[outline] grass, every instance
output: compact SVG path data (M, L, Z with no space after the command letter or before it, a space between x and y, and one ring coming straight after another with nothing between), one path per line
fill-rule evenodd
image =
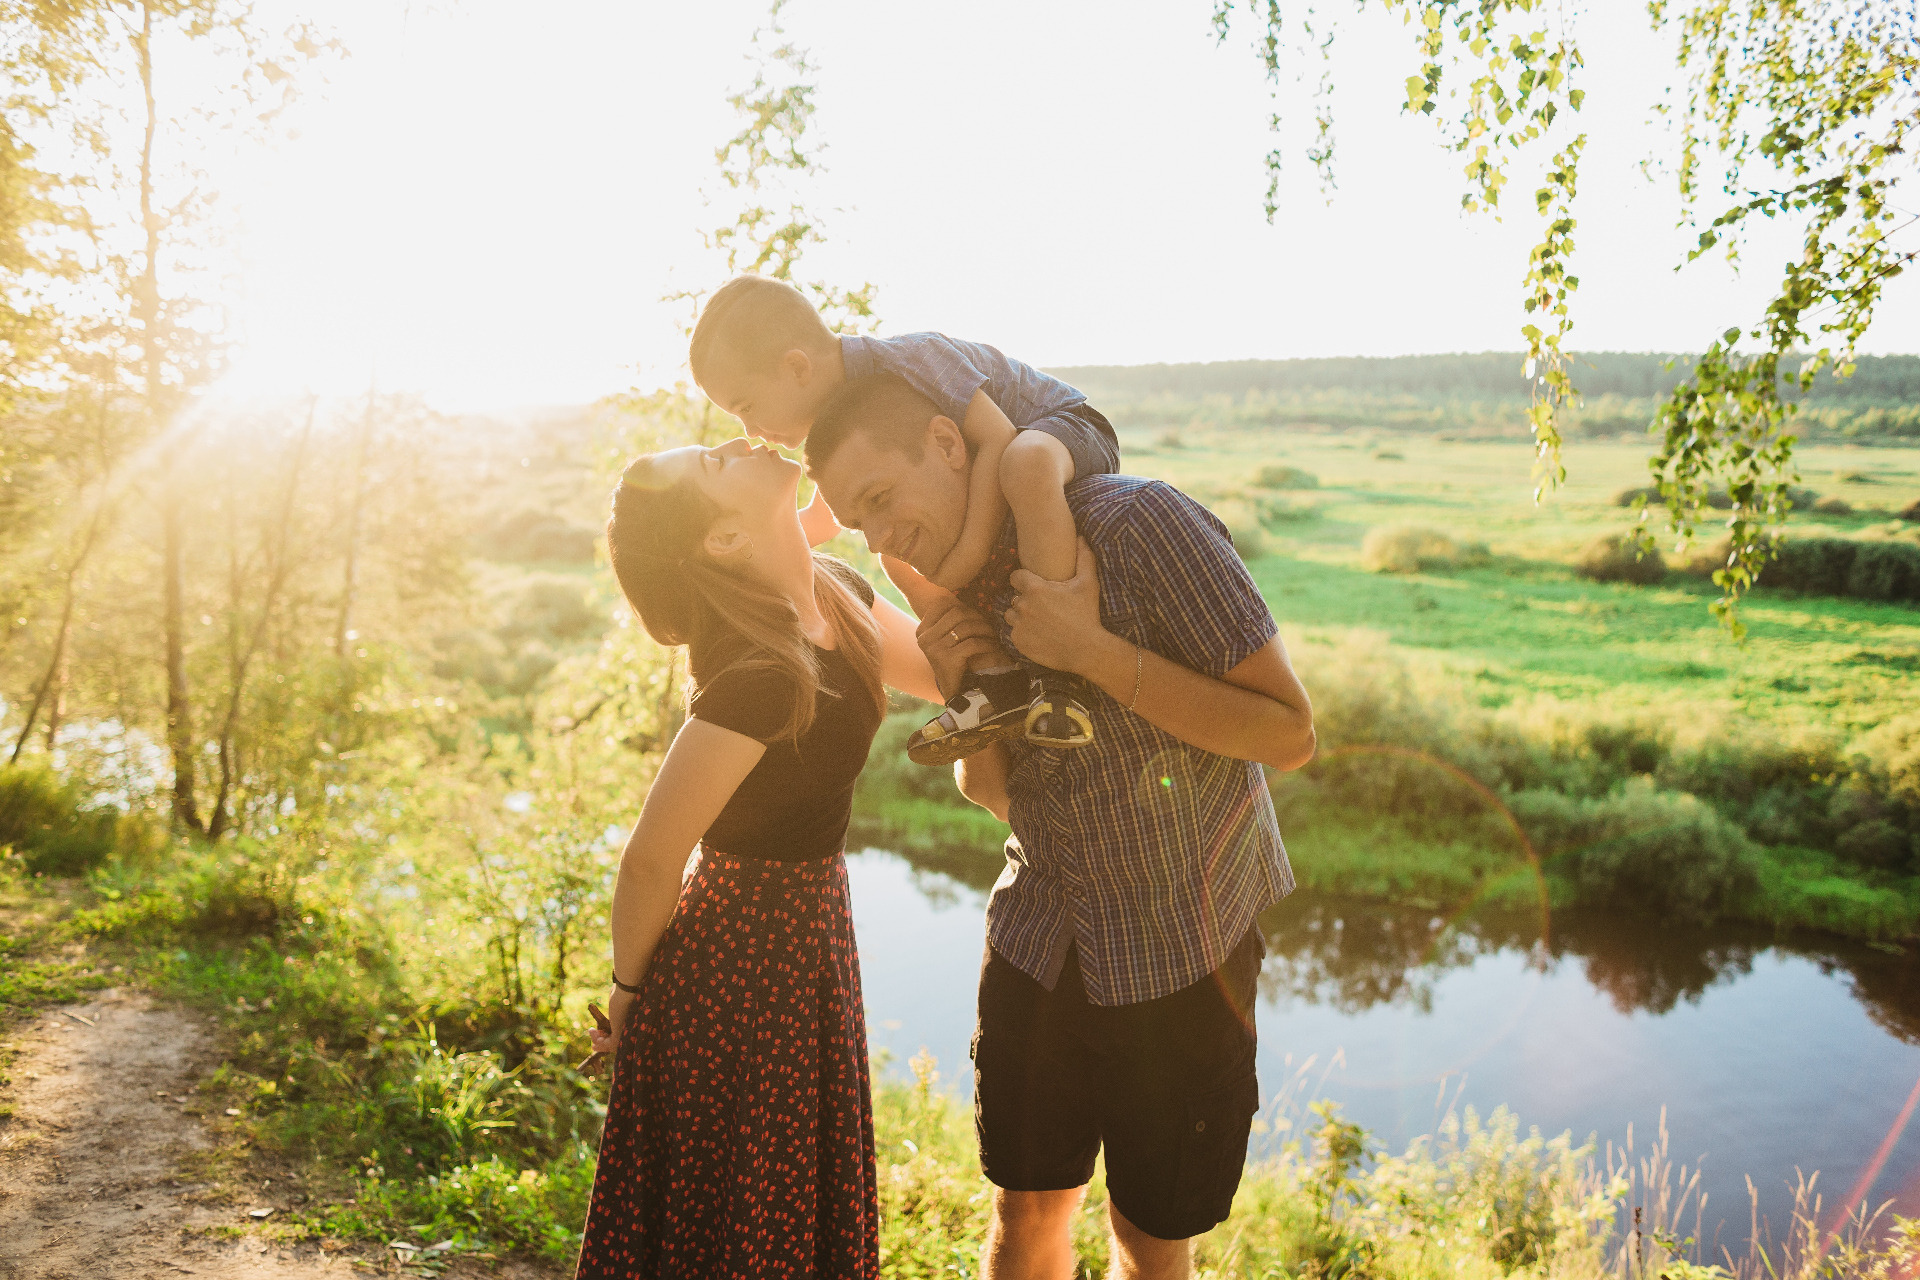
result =
M1902 708L1920 708L1920 609L1757 589L1741 606L1749 638L1736 644L1708 613L1713 587L1679 573L1654 586L1593 582L1574 572L1579 550L1632 519L1612 498L1644 465L1638 444L1583 443L1569 448L1570 485L1538 507L1532 503L1527 450L1511 444L1394 437L1409 465L1376 463L1379 439L1298 431L1210 429L1190 423L1176 452L1128 430L1122 443L1134 469L1178 483L1222 511L1317 703L1323 751L1313 766L1274 785L1298 878L1318 890L1434 906L1509 905L1545 892L1556 905L1605 902L1693 919L1727 917L1891 941L1920 933L1920 813L1889 778L1903 767L1874 738ZM999 871L1005 828L961 801L941 772L913 770L897 757L910 717L900 716L878 740L856 803L856 833L984 887ZM1872 491L1879 513L1795 520L1801 534L1886 534L1886 512L1920 495L1920 449L1804 449L1809 484ZM1488 549L1421 572L1419 555L1383 557L1384 545L1413 538ZM1258 486L1262 473L1292 486L1280 512ZM1518 833L1536 846L1537 872Z

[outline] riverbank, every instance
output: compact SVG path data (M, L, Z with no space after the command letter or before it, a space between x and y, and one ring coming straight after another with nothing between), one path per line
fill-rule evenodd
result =
M1270 776L1270 786L1296 875L1304 888L1442 910L1606 907L1690 924L1734 920L1897 945L1920 936L1920 859L1908 830L1920 817L1920 714L1910 713L1860 733L1776 728L1741 716L1700 714L1681 721L1536 697L1488 708L1441 663L1362 634L1338 641L1294 633L1288 643L1313 695L1321 747L1315 761L1296 773ZM850 840L896 849L978 888L990 885L1002 867L1006 827L958 796L946 771L917 768L904 759L904 741L922 717L909 710L888 718L859 783Z
M605 1082L580 1074L583 990L548 1009L486 1001L420 980L415 961L452 922L446 902L425 894L407 927L355 911L380 884L330 873L274 877L215 853L181 846L166 867L105 867L86 883L12 876L0 918L10 972L58 973L58 980L7 988L8 1040L26 1016L105 983L197 1018L209 1037L194 1080L116 1080L131 1095L163 1088L206 1122L206 1147L192 1158L197 1203L212 1209L194 1239L399 1256L417 1274L514 1261L564 1274L585 1211ZM1203 1275L1601 1276L1662 1273L1669 1244L1692 1256L1686 1178L1657 1147L1627 1157L1528 1132L1514 1116L1455 1114L1433 1136L1390 1155L1335 1114L1308 1109L1308 1081L1279 1082L1259 1121L1279 1153L1250 1167L1232 1218L1199 1244ZM971 1275L987 1208L966 1108L942 1086L935 1062L921 1058L908 1078L876 1072L876 1124L888 1276ZM1839 1274L1894 1274L1920 1260L1920 1240L1904 1229ZM1784 1231L1769 1258L1776 1275L1813 1277L1820 1231ZM1099 1181L1074 1229L1085 1275L1105 1266ZM1643 1209L1645 1266L1630 1264L1632 1208ZM1719 1260L1748 1275L1764 1270L1757 1255ZM19 1106L17 1079L0 1103ZM1666 1267L1675 1280L1699 1273Z

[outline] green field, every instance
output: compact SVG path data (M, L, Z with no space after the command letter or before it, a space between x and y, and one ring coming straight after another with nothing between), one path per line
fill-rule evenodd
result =
M1759 588L1740 605L1747 636L1736 641L1708 610L1718 590L1703 578L1674 571L1654 587L1587 581L1571 567L1581 546L1636 519L1613 495L1646 481L1643 444L1587 441L1567 448L1568 484L1535 504L1529 446L1523 441L1211 426L1198 419L1175 430L1121 428L1128 470L1165 479L1202 499L1228 522L1315 698L1323 751L1313 766L1274 783L1290 851L1304 885L1434 905L1534 896L1544 875L1557 902L1606 902L1698 919L1732 916L1892 940L1920 925L1920 854L1913 833L1911 726L1900 717L1920 711L1920 608ZM859 833L990 882L1003 827L960 809L950 790L885 758L898 732L878 746L863 787ZM1851 506L1852 514L1795 515L1789 536L1912 540L1920 531L1893 516L1920 496L1920 449L1834 447L1802 451L1802 482ZM1486 552L1456 567L1401 573L1368 571L1361 548L1370 529L1425 526ZM1291 466L1317 482L1262 488L1262 468Z

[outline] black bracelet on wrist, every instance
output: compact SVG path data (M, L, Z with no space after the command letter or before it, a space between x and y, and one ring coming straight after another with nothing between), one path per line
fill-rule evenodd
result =
M630 985L620 980L616 971L610 971L612 985L618 989L629 994L640 994L641 988L637 985Z

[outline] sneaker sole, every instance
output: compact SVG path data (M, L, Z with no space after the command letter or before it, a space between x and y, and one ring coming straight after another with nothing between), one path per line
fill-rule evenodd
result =
M1023 735L1025 708L1017 708L1001 714L976 727L959 731L931 741L918 740L918 730L909 741L907 755L913 763L931 767L949 765L987 748L997 742L1009 740Z

